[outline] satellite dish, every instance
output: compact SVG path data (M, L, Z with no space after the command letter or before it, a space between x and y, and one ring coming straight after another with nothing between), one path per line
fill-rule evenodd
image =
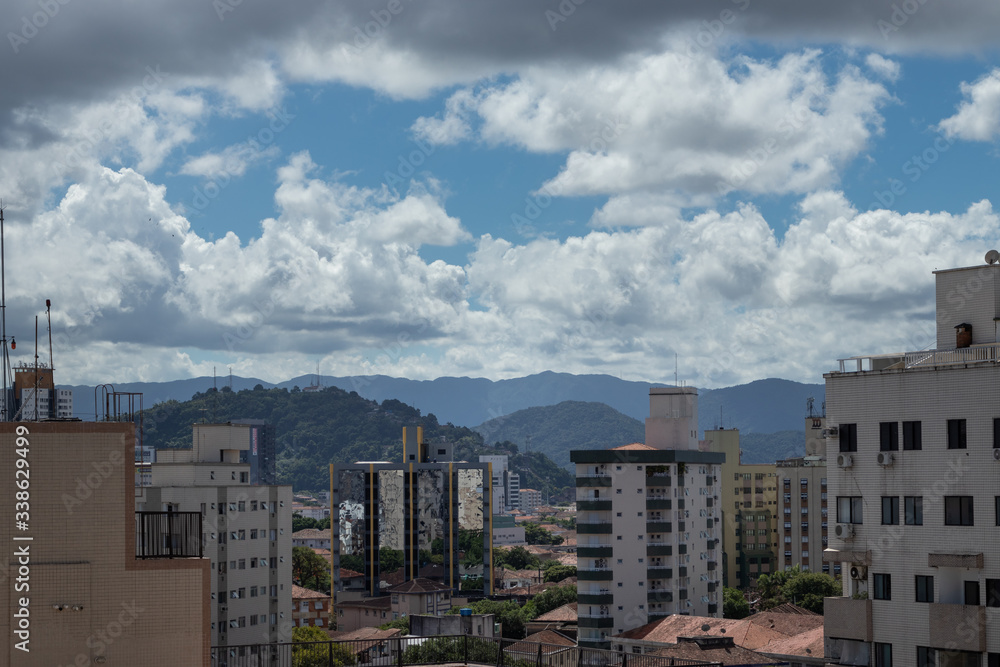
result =
M985 260L988 264L992 265L998 263L1000 260L1000 252L994 249L995 250L990 250L986 253Z

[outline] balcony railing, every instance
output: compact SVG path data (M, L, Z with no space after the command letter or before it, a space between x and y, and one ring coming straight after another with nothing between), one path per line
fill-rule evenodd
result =
M1000 359L1000 343L990 343L955 349L922 351L879 355L859 356L839 360L839 373L851 373L875 371L891 369L905 370L913 368L959 365L974 363L997 363Z
M712 667L722 663L642 654L629 654L604 649L530 642L508 639L462 635L463 636L399 637L390 639L261 644L211 647L211 667L254 667L265 664L274 667L292 667L305 664L314 665L353 664L384 667L401 667L413 665L452 664L477 664L504 667L541 664L561 664L564 657L568 665L599 665L606 667L665 667L673 666ZM581 635L580 643L605 643L598 634L594 637Z
M203 558L202 525L202 516L200 512L135 512L135 557L140 559L153 558Z

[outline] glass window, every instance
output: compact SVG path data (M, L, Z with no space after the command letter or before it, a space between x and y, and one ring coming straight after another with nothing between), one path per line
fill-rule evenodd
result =
M857 424L839 424L839 452L857 452Z
M921 429L921 421L903 421L903 450L922 450Z
M991 607L1000 607L1000 579L986 579L986 606Z
M863 501L861 496L839 496L837 499L837 509L838 515L836 520L840 523L852 523L859 524L863 523Z
M922 514L922 497L904 497L905 525L923 525Z
M936 653L934 649L927 647L921 647L916 647L917 655L917 660L916 667L936 667Z
M979 606L980 604L980 593L979 582L978 581L964 581L964 605Z
M952 419L947 421L948 437L948 449L964 449L967 447L966 432L966 420L962 419Z
M893 497L882 497L882 518L881 523L884 525L899 525L899 497L891 496Z
M898 422L884 422L880 423L880 451L897 451L899 446L898 437Z
M915 579L916 587L916 592L915 601L918 602L932 603L934 600L934 576L916 575Z
M875 659L874 663L875 667L892 667L892 645L888 643L881 643L875 642L874 647Z
M891 578L890 574L874 574L873 580L874 586L874 593L873 598L877 600L891 600Z
M974 525L973 508L973 496L947 496L945 499L945 525L951 525L970 526Z

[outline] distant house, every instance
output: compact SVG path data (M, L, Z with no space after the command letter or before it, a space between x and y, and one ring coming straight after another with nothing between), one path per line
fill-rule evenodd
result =
M714 663L727 667L783 667L787 664L781 660L776 660L765 655L736 645L733 637L695 637L679 637L677 644L654 651L651 655L708 663Z
M308 547L314 549L324 549L329 550L331 547L331 539L329 530L305 529L296 532L292 534L292 547Z
M534 633L546 630L552 630L571 638L576 638L577 634L578 611L576 602L572 602L542 614L526 624L527 633Z
M392 607L389 595L381 597L367 598L358 600L338 601L335 608L336 612L338 631L351 631L366 627L377 627L387 623L392 620Z
M383 630L372 627L365 627L350 631L339 631L329 632L331 639L348 643L344 644L354 653L358 664L372 664L378 660L378 664L393 664L397 661L399 648L399 641L391 641L401 635L401 631L397 629L389 629Z
M392 587L388 591L391 597L391 611L393 620L414 614L443 614L451 609L451 588L442 583L423 578L417 578Z
M505 657L514 660L529 661L537 665L547 667L577 667L577 658L576 641L550 629L529 635L523 640L512 645L504 650Z
M292 614L293 624L297 627L308 626L327 627L329 623L329 613L330 595L292 584Z

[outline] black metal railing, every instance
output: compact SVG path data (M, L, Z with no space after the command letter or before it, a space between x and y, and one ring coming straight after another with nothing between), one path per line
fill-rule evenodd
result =
M721 663L590 648L467 635L445 636L288 643L256 644L211 648L211 667L401 667L415 665L463 664L486 665L497 667L546 667L559 664L593 667L718 667Z
M203 557L202 524L202 516L200 512L135 512L135 557L143 559L150 558L170 558Z

